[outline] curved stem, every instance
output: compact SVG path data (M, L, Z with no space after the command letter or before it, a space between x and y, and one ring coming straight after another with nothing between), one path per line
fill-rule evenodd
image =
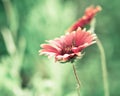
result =
M77 88L78 96L80 96L80 86L81 84L79 78L77 74L76 69L74 64L72 64L73 69L74 73L77 83Z
M108 83L108 79L107 72L106 61L104 48L100 40L97 38L96 42L97 40L97 45L100 51L101 56L100 54L101 57L101 61L102 71L103 81L104 89L104 93L105 95L103 96L110 96ZM90 31L94 33L95 27L96 19L94 18L91 23L90 26Z
M102 70L103 80L104 88L105 96L110 96L109 92L108 79L107 72L106 61L104 49L100 40L97 38L97 45L100 51L101 57Z

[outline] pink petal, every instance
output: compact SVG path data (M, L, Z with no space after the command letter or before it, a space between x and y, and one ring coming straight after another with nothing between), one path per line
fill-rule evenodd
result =
M81 39L85 34L85 32L80 29L82 28L78 28L75 36L75 41L76 47L80 45L81 43Z
M65 62L69 60L75 56L77 54L72 53L74 54L68 54L60 55L56 56L56 61Z
M55 45L56 47L61 49L63 44L62 43L60 39L61 38L56 38L53 40L46 41L52 45Z
M87 39L89 35L90 37L90 33L88 32L84 32L83 38L82 36L79 40L79 45L78 46L83 44L87 42L85 42L86 37Z
M78 27L84 28L85 25L89 24L94 17L97 13L97 12L101 11L101 7L99 6L93 7L95 6L91 6L89 7L85 10L85 11L84 15L73 24L67 31L67 32L71 32L77 30Z
M72 47L72 51L75 53L78 53L79 52L79 48L78 47L74 47L73 49Z
M41 47L43 48L42 52L51 52L59 54L59 50L58 50L52 46L48 44L42 44Z
M70 33L66 34L64 39L65 41L65 45L68 46L72 46L74 39L75 33L73 32L74 33Z
M87 37L84 41L85 42L90 43L97 38L95 34L91 34L91 35Z

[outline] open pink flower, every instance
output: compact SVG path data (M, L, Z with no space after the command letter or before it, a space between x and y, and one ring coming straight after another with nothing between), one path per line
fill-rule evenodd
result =
M88 7L85 11L84 16L74 23L67 31L67 32L71 32L74 31L79 27L83 28L86 24L89 24L92 19L93 19L97 12L101 11L101 7L99 6L93 7L95 6L92 6Z
M77 57L81 57L82 55L82 53L81 53L83 50L85 48L96 42L95 39L96 39L96 35L81 29L82 28L78 28L76 31L69 33L65 34L67 35L62 36L59 38L57 38L53 40L49 40L48 43L49 44L43 44L41 45L42 49L43 50L38 51L41 53L39 54L44 54L51 57L52 56L54 56L56 61L65 62L69 61Z

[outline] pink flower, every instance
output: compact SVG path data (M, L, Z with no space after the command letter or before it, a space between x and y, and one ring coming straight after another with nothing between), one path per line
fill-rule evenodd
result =
M71 32L74 31L79 27L83 28L86 24L89 24L92 19L93 19L97 12L101 11L101 7L99 6L93 7L95 6L92 6L88 7L85 11L84 16L74 23L67 31L67 32Z
M77 57L81 57L82 55L82 53L83 49L84 49L97 41L94 40L96 39L96 35L91 33L92 32L88 32L84 30L83 30L79 27L77 30L60 37L61 38L57 38L53 40L49 40L48 43L49 44L43 44L41 45L42 49L39 51L41 55L42 54L49 56L49 57L54 56L56 61L65 62L73 60Z

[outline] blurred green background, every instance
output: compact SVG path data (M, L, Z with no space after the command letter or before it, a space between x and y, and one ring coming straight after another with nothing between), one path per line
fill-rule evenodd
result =
M111 0L113 1L107 0L0 0L0 96L77 96L76 89L76 82L71 65L72 64L63 64L55 63L54 58L50 59L44 56L39 56L38 52L40 48L40 44L45 43L45 40L49 40L60 36L64 34L64 33L68 28L74 22L83 15L85 8L91 5L98 5L102 6L102 11L96 15L96 19L97 19L95 32L98 36L102 42L105 49L106 56L107 62L108 76L109 82L110 96L120 96L120 77L119 73L120 67L120 42L119 44L120 36L119 28L120 24L120 11L119 13L120 7L120 0ZM88 47L90 48L85 49L85 53L86 53L82 59L77 61L76 67L82 84L81 92L81 96L104 96L103 82L102 77L101 63L100 58L100 54L97 46L95 45Z

